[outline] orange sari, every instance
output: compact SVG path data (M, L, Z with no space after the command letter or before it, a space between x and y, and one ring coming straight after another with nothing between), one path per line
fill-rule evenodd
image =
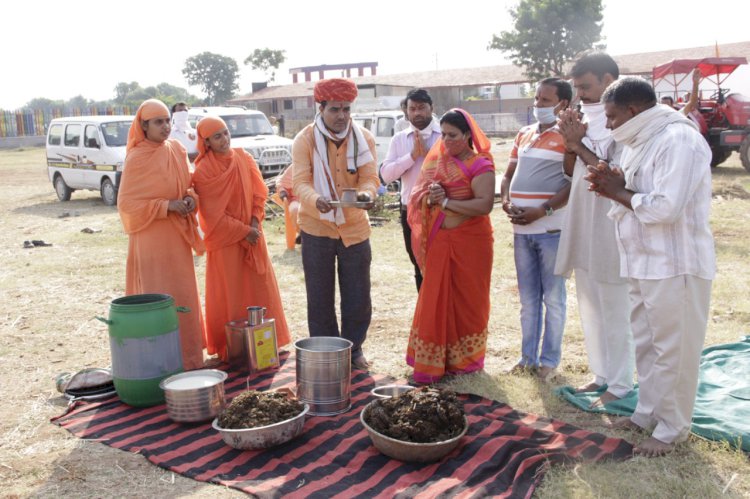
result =
M278 346L290 344L290 337L276 280L264 236L253 246L245 238L249 231L252 218L256 218L261 224L257 227L261 230L268 190L253 158L242 149L238 148L225 155L218 155L209 150L197 158L193 180L195 188L201 198L199 209L199 222L204 233L207 250L206 292L206 314L207 348L209 354L218 354L222 360L227 360L225 326L228 321L247 318L247 306L263 306L267 308L266 317L275 319Z
M406 362L414 368L414 380L419 383L430 383L440 380L444 375L468 373L483 369L490 308L490 285L493 255L493 242L492 227L488 215L473 217L450 229L441 228L445 217L456 215L437 206L427 206L429 186L434 182L441 183L449 199L464 200L474 198L470 180L481 174L495 171L492 157L489 153L490 144L469 114L457 109L465 116L471 127L473 144L479 153L465 163L447 153L440 139L427 154L409 202L409 223L412 229L413 250L424 276L417 303L407 348Z

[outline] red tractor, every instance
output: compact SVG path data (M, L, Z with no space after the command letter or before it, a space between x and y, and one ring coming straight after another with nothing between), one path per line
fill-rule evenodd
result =
M702 81L706 80L716 85L716 90L706 100L701 93L695 110L688 115L699 127L712 151L712 159L711 166L717 166L726 160L733 151L739 151L743 167L750 173L750 98L737 93L730 93L730 89L721 87L728 76L739 66L748 63L745 57L712 57L700 59L679 59L653 68L652 73L654 89L666 85L673 89L668 93L658 92L663 95L671 95L676 101L678 89L694 70L699 71Z

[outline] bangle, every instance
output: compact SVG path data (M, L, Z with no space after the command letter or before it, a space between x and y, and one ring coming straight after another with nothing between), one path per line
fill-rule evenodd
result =
M445 197L441 205L443 209L446 209L449 198Z

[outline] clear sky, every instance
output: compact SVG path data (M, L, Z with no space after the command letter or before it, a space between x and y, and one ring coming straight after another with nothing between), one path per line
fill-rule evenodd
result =
M516 3L507 0L418 2L383 0L370 2L262 0L227 2L145 0L78 2L24 0L4 4L0 56L0 108L16 109L36 97L67 99L79 95L96 100L113 99L116 83L136 81L143 87L163 82L188 87L181 71L187 58L207 50L236 59L241 70L239 93L249 93L252 81L264 81L263 73L251 71L242 61L256 48L286 49L287 61L277 73L277 83L291 83L290 67L353 62L377 61L379 74L508 64L501 51L486 50L493 34L512 28L508 8ZM625 54L750 40L750 0L717 0L717 16L710 15L705 3L670 0L605 0L603 32L609 54ZM731 88L750 94L750 84L742 88ZM193 94L203 96L199 88L188 88ZM345 8L355 4L361 12Z

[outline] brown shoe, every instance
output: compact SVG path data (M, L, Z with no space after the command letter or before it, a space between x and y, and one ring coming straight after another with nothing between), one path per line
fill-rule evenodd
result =
M370 365L369 364L365 357L362 355L352 360L351 364L353 368L366 371L369 370Z
M547 383L553 380L558 374L555 368L547 366L542 366L538 369L537 374L538 378L543 382Z

